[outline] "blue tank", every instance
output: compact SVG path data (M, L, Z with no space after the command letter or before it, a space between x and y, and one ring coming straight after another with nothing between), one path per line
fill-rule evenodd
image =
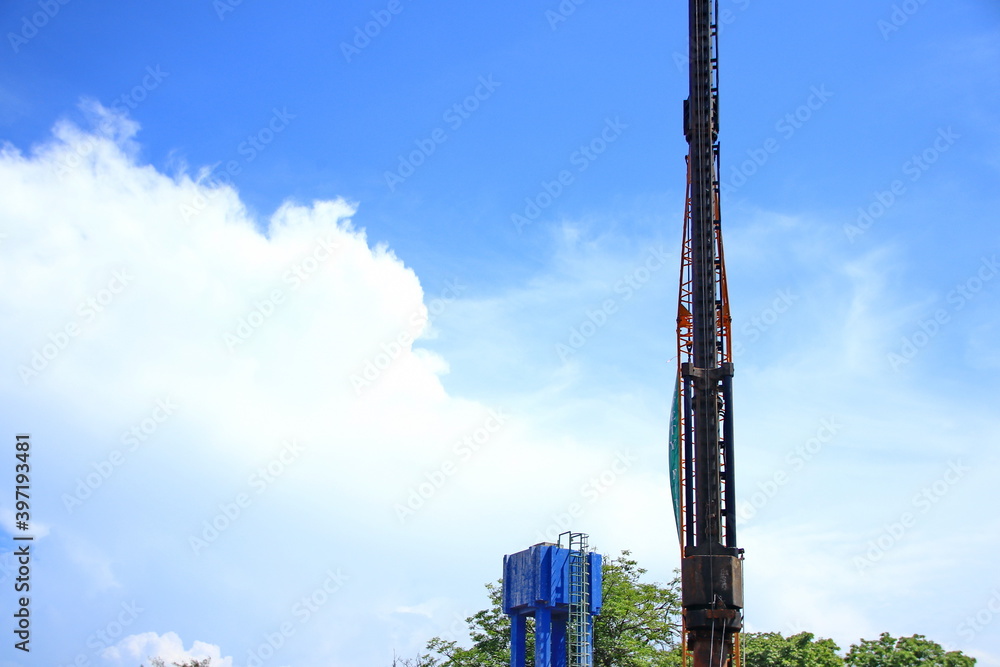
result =
M593 645L593 616L599 614L602 606L602 556L594 552L583 553L548 543L543 543L504 557L503 588L503 610L511 619L511 667L525 667L527 617L535 617L535 667L588 667L592 664L591 649ZM572 656L570 664L568 654Z

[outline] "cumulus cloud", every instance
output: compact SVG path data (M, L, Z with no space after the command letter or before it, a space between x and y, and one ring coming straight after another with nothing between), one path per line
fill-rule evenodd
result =
M456 289L426 295L415 273L384 244L372 243L352 221L358 205L343 199L284 204L265 221L251 217L233 187L212 182L205 172L168 174L140 161L134 122L92 104L87 109L95 130L61 121L51 139L25 152L7 144L0 151L0 233L0 313L9 324L0 334L11 361L0 377L0 390L26 414L60 417L44 425L51 458L43 510L65 573L57 603L95 621L93 630L115 626L116 595L148 609L117 650L181 650L177 636L154 634L177 626L197 599L197 625L244 662L286 623L294 631L283 649L343 656L360 631L357 606L422 610L451 620L457 604L447 599L492 578L499 554L521 548L537 535L562 530L568 499L583 501L579 485L611 465L614 453L583 450L567 461L572 435L547 443L507 408L449 394L440 382L448 361L424 347L433 316L459 309L464 297ZM439 554L474 542L487 559L476 567L456 568ZM387 636L398 632L398 615L373 620ZM343 573L346 583L334 593L325 584L329 572ZM515 488L536 488L535 494L510 493ZM437 589L455 575L467 579ZM222 620L238 615L238 630Z
M102 657L110 663L116 665L134 665L138 662L145 664L152 658L160 658L167 664L209 659L212 667L233 667L232 657L222 657L220 647L200 641L194 641L190 649L185 649L182 640L176 633L168 632L162 635L153 632L149 632L126 637L116 644L103 652Z
M284 205L263 222L250 217L234 189L185 172L170 175L137 161L136 123L90 104L95 130L59 122L52 138L26 153L6 144L0 152L0 183L8 195L0 205L0 312L9 324L0 335L11 364L0 375L0 391L33 414L45 415L53 458L44 508L66 563L82 580L66 588L84 595L110 589L156 601L166 620L184 612L181 592L151 580L145 568L168 572L186 582L213 581L251 601L270 594L279 608L247 611L265 632L269 623L292 619L295 600L322 582L327 569L350 561L355 574L365 558L339 550L347 540L386 542L400 525L392 503L447 455L456 440L488 419L491 407L447 396L438 378L447 364L431 351L413 348L430 326L420 280L387 246L372 243L351 222L357 206L343 199ZM303 566L282 578L269 554L251 546L275 529L277 516L283 529L299 537ZM217 619L229 601L209 604L204 613ZM145 640L180 646L176 637L140 635Z
M0 158L0 179L11 196L4 202L4 264L0 277L5 288L0 306L17 324L8 337L17 366L1 380L9 391L70 394L81 419L98 420L121 413L96 407L112 403L140 415L168 395L178 404L177 413L205 424L227 424L228 433L214 440L213 447L238 447L241 454L264 456L285 436L309 437L320 426L301 417L324 410L328 420L362 425L378 416L382 402L409 403L411 419L424 410L428 421L446 398L435 375L444 365L426 350L415 355L411 343L426 331L428 317L419 280L386 246L369 247L365 234L350 223L356 207L341 199L308 205L284 204L267 222L250 219L232 187L211 186L184 173L172 177L136 163L127 148L137 130L133 122L98 113L105 130L92 135L64 122L57 127L55 139L26 156L7 145Z

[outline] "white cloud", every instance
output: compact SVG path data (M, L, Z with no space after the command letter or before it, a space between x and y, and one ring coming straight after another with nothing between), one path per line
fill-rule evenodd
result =
M612 455L592 448L579 453L572 433L548 443L527 427L522 413L447 394L439 379L449 365L439 354L413 346L428 330L426 298L416 275L385 246L373 246L351 222L357 206L344 200L284 205L263 223L250 218L233 189L210 187L183 173L171 177L135 161L134 123L94 110L106 129L94 135L62 122L54 139L25 155L7 145L0 156L0 187L10 194L0 205L0 227L7 237L0 246L0 313L10 324L0 336L14 363L0 378L0 390L40 414L60 413L49 439L54 453L46 513L68 566L62 604L89 608L97 591L123 595L152 610L140 622L174 625L191 612L186 599L207 598L197 613L200 627L241 656L285 622L297 629L284 652L323 646L331 658L355 640L356 609L374 592L390 607L433 612L419 601L441 598L441 609L476 603L481 582L495 579L500 555L525 547L581 494L579 485L608 466ZM321 586L327 570L342 568L350 580L308 616L296 604ZM482 554L460 569L438 556L440 549L464 549L474 543ZM287 550L260 547L295 536L294 568ZM135 635L158 646L180 646L170 635ZM367 632L393 634L391 616ZM296 442L296 455L281 454L290 440ZM412 515L400 515L412 497Z
M112 664L132 667L138 660L147 665L150 658L160 657L167 665L209 658L212 667L233 667L233 657L222 657L220 647L200 641L194 641L190 649L185 649L181 639L175 632L168 632L162 635L152 632L127 636L115 645L105 650L102 656Z

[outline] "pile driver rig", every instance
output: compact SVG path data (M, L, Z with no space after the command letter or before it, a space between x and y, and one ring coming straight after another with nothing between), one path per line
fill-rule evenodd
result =
M732 394L733 371L731 325L722 240L719 185L720 159L718 137L718 0L689 0L689 97L684 103L684 134L689 146L687 161L687 185L677 323L678 373L671 422L671 483L682 556L683 663L697 667L736 667L740 665L739 635L742 628L743 588L742 565L743 550L737 547Z

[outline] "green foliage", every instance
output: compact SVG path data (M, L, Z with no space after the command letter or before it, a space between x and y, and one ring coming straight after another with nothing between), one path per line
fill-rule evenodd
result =
M945 652L941 646L921 635L916 635L895 639L888 633L882 633L878 640L863 640L858 644L852 645L843 662L850 667L974 667L976 660L957 651Z
M779 633L764 632L762 633L743 633L742 638L742 650L745 660L746 667L842 667L843 659L838 655L839 648L831 639L815 639L813 634L805 632L786 638Z
M427 654L411 659L402 659L394 655L392 667L434 667L440 663L433 657Z
M639 580L646 571L630 558L630 552L624 550L618 558L605 562L602 572L603 610L595 619L594 667L625 667L664 666L679 663L680 619L680 580L677 574L666 586L656 583L644 583Z
M595 619L594 667L680 667L680 629L681 607L679 574L665 585L640 581L647 570L640 567L626 550L619 557L605 561L603 567L603 610ZM779 633L764 632L742 634L742 649L746 667L974 667L976 660L956 651L946 653L941 646L919 635L896 640L886 633L876 640L863 640L841 658L836 642L804 632L786 638ZM490 606L466 619L472 644L465 648L456 641L435 637L428 642L426 654L410 659L393 658L393 667L508 667L510 652L510 620L502 611L502 582L486 584ZM527 665L534 665L534 642L533 619L528 618ZM208 667L207 660L203 666L195 663L176 667Z

